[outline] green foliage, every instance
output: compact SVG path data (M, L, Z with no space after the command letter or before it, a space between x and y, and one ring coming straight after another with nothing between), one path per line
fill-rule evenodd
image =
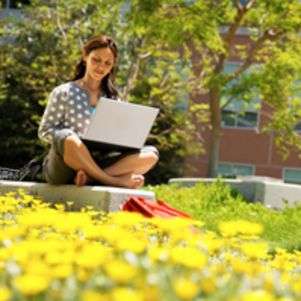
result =
M218 225L221 221L226 221L243 219L249 221L261 223L264 227L263 237L270 242L272 248L282 247L291 250L301 250L301 206L297 206L292 208L286 207L281 211L272 210L267 208L260 203L250 203L243 199L241 195L222 182L220 181L211 184L198 184L193 187L181 187L174 185L164 185L149 187L149 189L155 192L157 199L165 200L173 206L190 214L195 218L204 222L207 229L217 231Z

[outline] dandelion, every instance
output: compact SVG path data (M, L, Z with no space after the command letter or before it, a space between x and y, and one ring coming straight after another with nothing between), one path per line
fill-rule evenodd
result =
M20 292L26 296L33 296L38 294L42 292L47 289L48 285L48 280L44 277L36 275L30 274L24 274L26 275L19 276L14 279L14 283L16 287Z
M256 291L248 292L244 293L241 298L240 301L272 301L276 300L273 295L266 291L262 290L254 290Z
M64 264L52 268L50 272L53 278L64 279L68 277L72 274L73 270L71 265Z
M0 301L6 301L10 300L11 296L11 293L9 289L5 287L0 287Z
M106 294L91 290L86 290L88 291L84 291L81 296L82 297L82 301L108 301L109 299L108 295Z
M98 267L103 265L110 257L109 256L108 249L103 246L99 244L91 244L89 245L85 245L81 252L76 260L76 262L79 266L90 269L94 269Z
M176 294L181 300L191 300L196 297L199 291L197 284L188 279L182 277L182 278L175 279L173 282L173 287Z
M295 292L296 293L301 295L301 275L299 278L295 280L292 284L292 288Z
M142 292L133 289L127 288L115 288L112 292L111 297L112 295L112 301L119 301L123 300L130 301L144 301L144 298Z
M215 279L212 277L206 277L202 279L201 279L200 283L200 287L202 291L206 294L210 294L214 292L217 288Z
M138 253L142 253L146 248L148 243L146 239L142 237L138 238L133 237L133 235L128 234L128 235L120 237L118 241L117 239L116 245L117 249L118 249L121 251L131 251L138 254Z
M176 247L171 250L171 258L174 263L178 264L191 268L201 269L205 266L207 262L207 258L205 254L204 254L200 251L194 248L186 247Z
M148 255L151 260L156 261L163 261L161 262L167 261L169 257L169 253L167 249L162 247L156 246L150 246L148 250Z
M246 243L242 243L240 249L241 247L241 251L247 256L253 259L263 259L267 257L268 248L268 244L264 242L248 242Z
M109 277L114 281L119 284L123 284L128 282L132 280L137 274L137 269L134 267L123 261L119 260L115 260L111 261L106 264L105 269Z
M262 233L263 229L262 225L260 225L260 224L242 220L236 220L238 221L233 221L221 222L219 225L219 229L222 235L226 237L228 237L235 236L240 234L249 235L259 235Z
M113 214L109 214L109 218L110 218L112 223L114 223L117 225L128 227L137 226L138 224L146 221L146 218L142 215L137 213L131 212L120 211L118 212L114 212Z

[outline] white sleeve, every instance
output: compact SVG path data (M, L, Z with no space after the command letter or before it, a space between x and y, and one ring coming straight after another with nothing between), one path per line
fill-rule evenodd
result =
M63 117L61 113L59 113L59 107L65 106L62 100L62 93L60 88L56 87L49 95L47 105L42 118L40 124L38 131L38 137L43 141L50 144L53 142L53 138L55 131L60 129L63 122Z

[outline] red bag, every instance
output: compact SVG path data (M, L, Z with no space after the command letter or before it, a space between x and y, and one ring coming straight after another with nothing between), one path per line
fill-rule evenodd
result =
M121 206L121 210L126 211L133 212L137 212L147 217L177 217L192 218L187 213L183 212L172 207L168 204L165 202L161 200L157 200L155 201L146 199L142 197L129 197Z

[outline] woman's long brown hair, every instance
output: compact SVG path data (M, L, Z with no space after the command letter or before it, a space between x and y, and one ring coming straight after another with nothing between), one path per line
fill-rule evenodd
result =
M80 61L76 66L75 74L72 80L74 81L83 78L85 74L86 70L86 66L83 57L87 55L92 51L96 49L103 48L108 48L112 51L114 58L114 65L109 74L104 77L101 81L100 86L101 90L105 93L108 98L117 99L118 95L118 91L114 86L115 77L116 75L118 51L116 44L113 39L107 36L103 35L99 35L91 38L86 42L82 49L82 57Z

